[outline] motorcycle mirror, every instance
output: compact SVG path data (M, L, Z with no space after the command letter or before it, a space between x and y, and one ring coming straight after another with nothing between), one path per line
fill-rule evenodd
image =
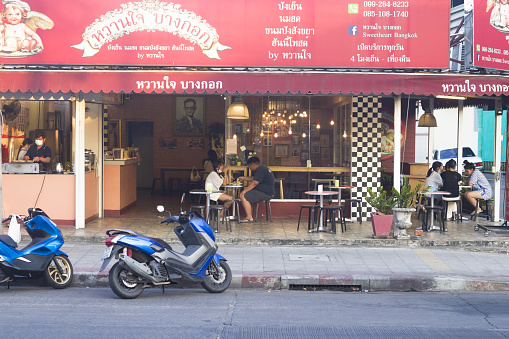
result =
M163 205L158 205L157 207L157 211L160 212L164 212L164 210L165 210Z

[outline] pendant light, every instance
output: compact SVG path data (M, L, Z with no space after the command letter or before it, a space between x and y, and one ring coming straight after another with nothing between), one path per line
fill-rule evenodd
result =
M227 118L232 119L249 119L249 112L247 106L243 103L242 98L241 96L235 96L232 103L230 105L227 112Z

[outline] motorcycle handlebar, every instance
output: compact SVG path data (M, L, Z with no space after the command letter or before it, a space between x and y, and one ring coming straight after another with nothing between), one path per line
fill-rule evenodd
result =
M177 216L171 216L169 217L164 220L159 223L161 224L166 223L170 223L178 221L179 217Z

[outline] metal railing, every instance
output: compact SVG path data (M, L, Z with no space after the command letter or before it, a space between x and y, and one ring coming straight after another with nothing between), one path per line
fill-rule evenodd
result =
M492 168L492 167L494 164L494 162L492 161L483 161L483 167L482 171L485 172L491 172ZM505 173L506 169L506 164L507 163L503 162L501 164L501 172Z

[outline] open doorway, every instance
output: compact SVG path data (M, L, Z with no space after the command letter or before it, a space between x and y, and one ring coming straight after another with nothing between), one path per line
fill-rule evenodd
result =
M154 145L153 141L154 127L152 122L128 121L126 126L127 130L127 146L132 147L130 146L138 147L141 160L137 170L137 189L149 189L152 187L153 171L153 149Z

